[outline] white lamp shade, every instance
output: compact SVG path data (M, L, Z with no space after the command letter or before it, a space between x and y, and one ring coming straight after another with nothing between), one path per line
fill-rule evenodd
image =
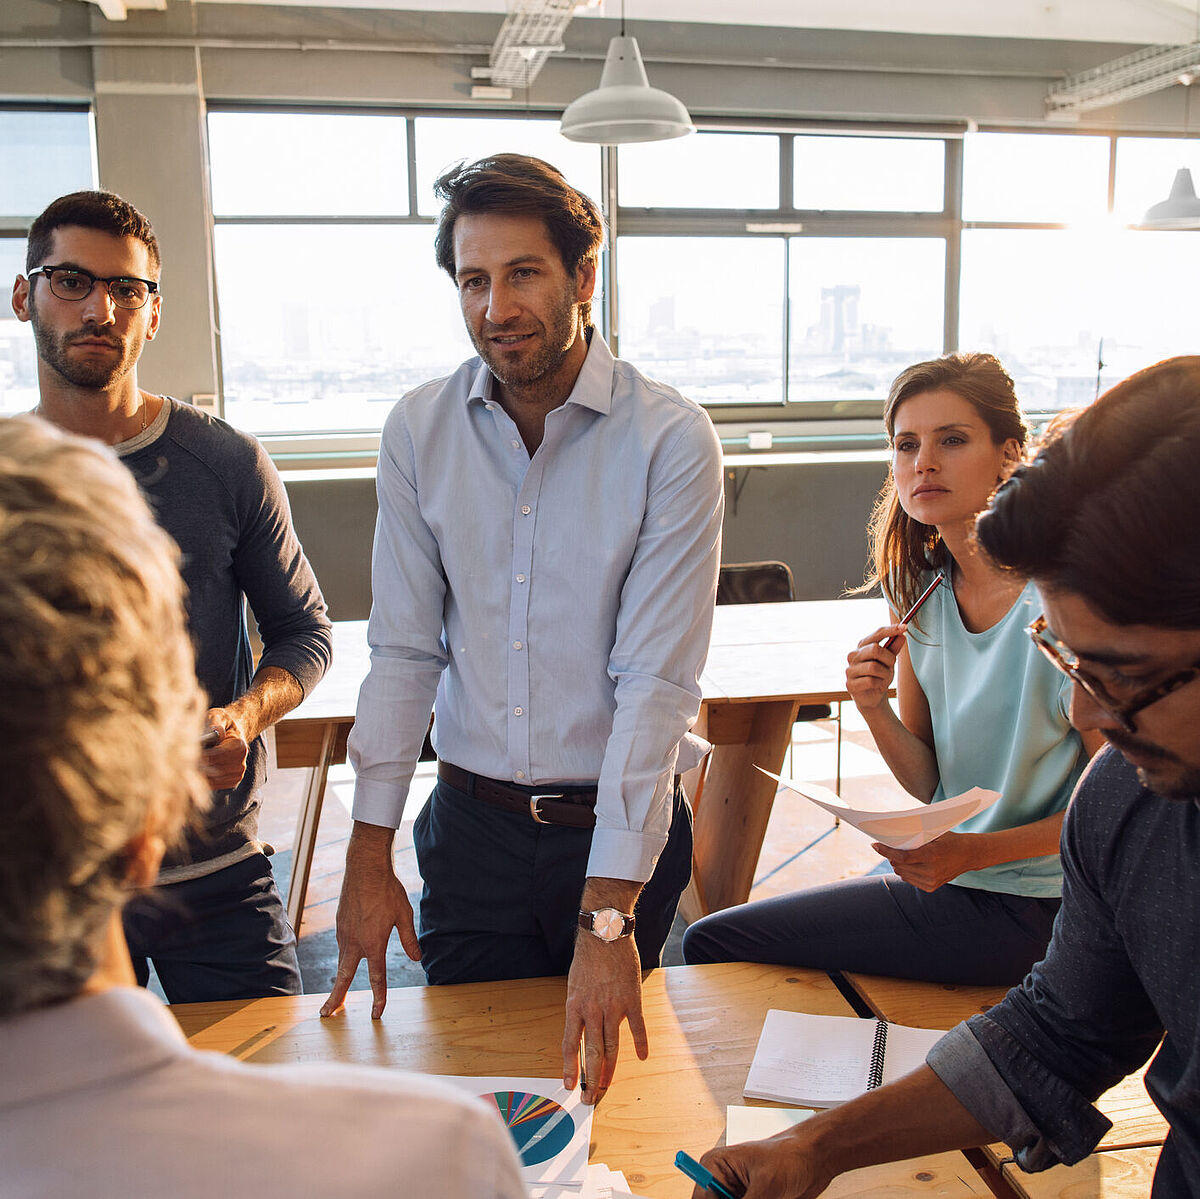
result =
M568 140L604 144L617 144L663 140L684 136L696 131L686 108L678 99L664 91L650 87L636 39L617 35L611 39L599 88L581 95L563 113L560 131Z
M1168 230L1200 230L1200 201L1196 194L1191 173L1188 168L1181 168L1177 172L1168 198L1150 208L1146 213L1141 223L1141 228Z

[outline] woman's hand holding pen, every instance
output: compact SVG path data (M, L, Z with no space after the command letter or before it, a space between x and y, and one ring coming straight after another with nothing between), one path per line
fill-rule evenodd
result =
M894 677L896 659L902 644L906 625L892 624L879 628L863 639L847 657L846 688L859 710L864 713L885 703ZM883 644L890 638L897 638L890 649Z

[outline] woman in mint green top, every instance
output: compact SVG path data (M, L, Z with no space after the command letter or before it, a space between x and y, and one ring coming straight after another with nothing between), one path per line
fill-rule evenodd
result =
M1068 723L1071 682L1036 651L1025 629L1043 611L1035 587L1029 582L1003 617L989 628L974 633L966 626L954 594L940 587L922 609L920 631L909 631L907 649L915 679L927 703L939 778L930 801L935 803L978 786L1001 793L996 804L957 826L956 833L978 834L1030 825L1064 811L1086 760L1079 736ZM954 877L955 885L1028 896L1060 897L1062 876L1056 845L1050 854L987 863Z
M996 568L974 545L974 521L994 490L1022 459L1028 432L1008 374L990 354L953 354L905 369L893 384L885 414L893 465L872 521L876 573L867 586L882 583L894 615L906 612L938 570L946 576L909 628L897 622L870 633L848 657L847 687L889 767L906 790L924 802L936 802L978 786L1002 793L995 805L917 850L902 851L875 844L894 870L718 912L690 926L683 944L687 962L749 960L980 985L1016 983L1045 950L1062 893L1057 841L1070 793L1099 739L1080 737L1067 720L1070 685L1036 649L1023 630L1042 611L1033 586ZM887 699L894 677L899 711Z

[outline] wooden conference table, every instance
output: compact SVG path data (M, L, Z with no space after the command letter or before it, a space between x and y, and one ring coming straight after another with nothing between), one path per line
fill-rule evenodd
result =
M1113 1123L1090 1156L1073 1166L1060 1166L1032 1175L1020 1169L1006 1145L997 1144L966 1154L982 1175L996 1183L994 1190L1018 1199L1141 1199L1150 1193L1152 1177L1169 1126L1144 1089L1144 1069L1128 1077L1100 1097L1095 1106ZM844 977L875 1015L898 1024L946 1030L1001 1001L1008 988L954 986L849 973Z
M656 1199L686 1199L692 1186L672 1165L676 1150L685 1149L696 1157L723 1141L727 1104L745 1102L740 1095L766 1013L772 1007L849 1017L852 1011L825 973L749 964L663 968L647 976L642 997L651 1053L646 1063L638 1060L624 1035L615 1083L594 1113L590 1158L624 1173L634 1193ZM552 978L448 986L392 989L381 1021L370 1021L370 991L351 991L344 1011L324 1021L317 1015L325 996L318 995L174 1006L170 1009L193 1044L254 1062L343 1061L444 1074L559 1078L565 981ZM856 1171L839 1178L826 1193L831 1199L933 1196L944 1199L986 1196L990 1193L957 1152Z
M846 653L866 634L886 621L887 611L882 599L845 600L721 606L716 609L710 654L702 679L703 702L696 730L715 745L704 769L687 779L695 813L694 887L698 915L747 900L776 790L776 784L754 769L755 764L779 773L799 706L848 700L844 679ZM345 760L346 739L354 720L358 690L370 664L365 621L334 623L334 666L309 697L275 728L278 766L311 769L296 834L288 899L288 920L299 930L329 767Z

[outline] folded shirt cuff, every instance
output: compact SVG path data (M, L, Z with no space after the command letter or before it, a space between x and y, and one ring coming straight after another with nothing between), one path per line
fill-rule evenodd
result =
M360 776L356 779L352 812L352 817L355 821L395 829L401 825L407 794L407 787L399 788L394 782L383 780L371 780Z
M1074 1130L1075 1135L1046 1135L1023 1106L972 1029L966 1024L960 1024L939 1041L929 1052L926 1062L976 1120L1012 1149L1018 1165L1027 1172L1037 1172L1063 1163L1072 1164L1087 1154L1098 1138L1093 1127ZM1098 1120L1108 1123L1099 1113L1091 1110Z
M1038 1131L968 1026L960 1024L934 1045L927 1055L926 1063L977 1121L996 1137L1015 1149L1040 1139ZM1026 1169L1040 1169L1058 1162L1054 1159Z
M626 830L597 828L593 834L587 870L587 877L623 879L644 884L652 875L658 858L664 847L664 837Z

